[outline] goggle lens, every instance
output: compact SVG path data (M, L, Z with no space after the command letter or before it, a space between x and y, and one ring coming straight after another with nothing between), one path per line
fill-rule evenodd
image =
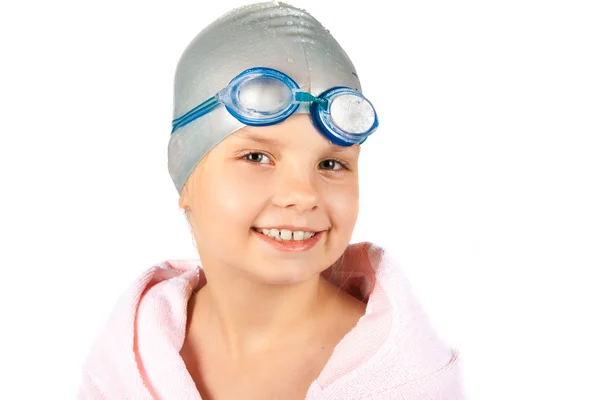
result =
M292 93L289 87L279 80L269 77L257 77L246 81L240 85L238 94L237 95L239 104L247 116L253 113L268 115L277 114L287 109L292 100Z
M343 131L352 134L361 134L370 130L375 122L375 112L371 104L365 98L351 94L341 94L331 99L330 112L332 122Z

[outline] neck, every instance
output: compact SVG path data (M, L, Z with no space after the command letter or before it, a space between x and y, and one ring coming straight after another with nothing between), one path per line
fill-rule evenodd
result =
M288 343L314 329L319 317L323 313L325 300L332 298L336 291L331 284L324 279L319 274L304 282L293 284L277 285L258 282L243 276L239 272L223 273L222 269L215 271L205 271L208 282L196 295L194 311L201 332L209 336L218 338L234 359L244 358L281 344Z

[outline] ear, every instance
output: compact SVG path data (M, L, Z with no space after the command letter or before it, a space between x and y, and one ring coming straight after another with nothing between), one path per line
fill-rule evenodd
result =
M189 212L190 201L190 197L189 192L194 193L194 185L193 180L196 179L196 176L202 173L203 169L204 162L208 157L208 155L201 159L194 169L190 174L184 184L179 198L179 207Z
M187 185L184 185L184 186L180 195L179 200L179 207L183 209L188 209L189 207L189 198L188 194Z

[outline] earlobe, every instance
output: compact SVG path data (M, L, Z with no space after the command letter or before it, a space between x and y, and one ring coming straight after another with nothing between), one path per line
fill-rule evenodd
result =
M189 203L188 205L188 203L187 194L185 188L184 189L179 198L179 207L187 211Z

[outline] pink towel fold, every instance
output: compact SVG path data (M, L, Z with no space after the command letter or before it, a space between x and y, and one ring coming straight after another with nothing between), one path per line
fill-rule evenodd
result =
M399 265L383 249L367 242L350 245L336 266L323 272L325 278L367 303L366 311L357 324L338 344L322 372L309 388L305 398L315 400L390 399L413 400L466 400L462 386L457 349L448 346L439 338L414 295ZM120 298L105 328L94 345L83 367L83 378L78 399L201 399L194 383L179 353L185 338L188 301L194 288L202 287L207 282L198 260L170 260L155 266L144 273Z

